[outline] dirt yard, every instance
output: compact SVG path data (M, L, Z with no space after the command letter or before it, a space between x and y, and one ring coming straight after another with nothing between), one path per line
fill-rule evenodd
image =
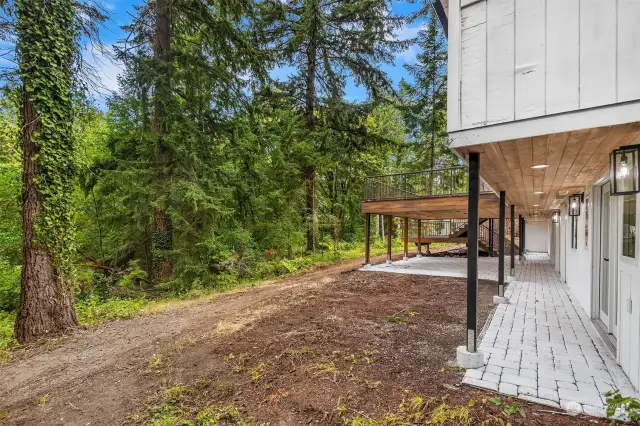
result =
M183 425L251 424L288 425L368 425L461 424L566 425L607 424L602 420L551 413L552 409L518 401L492 399L497 395L459 384L463 373L454 366L455 348L465 340L465 280L459 279L355 271L360 263L359 259L321 268L310 273L150 315L103 325L17 352L15 359L0 367L0 424L35 425L111 425L128 424ZM495 283L480 282L479 319L482 325L492 308L491 297L496 292Z

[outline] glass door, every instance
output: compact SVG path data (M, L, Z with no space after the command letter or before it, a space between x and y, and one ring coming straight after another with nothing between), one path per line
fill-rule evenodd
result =
M609 333L611 333L609 318L610 290L609 286L610 266L611 262L610 255L610 185L606 182L601 188L602 193L601 200L601 218L600 229L601 233L600 244L600 269L599 292L599 318L605 326Z

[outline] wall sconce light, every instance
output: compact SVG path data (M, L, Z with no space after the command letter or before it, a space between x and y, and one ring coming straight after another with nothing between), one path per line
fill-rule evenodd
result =
M581 205L583 201L583 195L585 194L574 194L569 197L569 206L568 213L569 211L569 216L580 216L581 212Z
M630 146L624 146L618 149L612 151L611 156L610 174L611 182L611 195L623 195L636 193L640 192L640 170L639 165L640 149L640 145L632 145Z
M552 216L552 223L556 224L559 223L560 216L560 212L558 211L553 211Z

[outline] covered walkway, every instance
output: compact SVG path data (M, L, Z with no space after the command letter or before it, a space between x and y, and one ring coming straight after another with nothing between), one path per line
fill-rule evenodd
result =
M625 396L636 394L630 382L607 349L584 311L572 298L570 291L554 270L547 254L529 253L526 261L517 263L515 275L506 289L505 295L511 303L498 305L481 339L479 350L485 355L485 365L478 369L467 369L463 383L538 403L604 417L606 404L605 393L617 386ZM371 271L444 276L466 277L466 259L428 257L371 266L364 270ZM478 278L495 280L497 275L497 258L479 258Z

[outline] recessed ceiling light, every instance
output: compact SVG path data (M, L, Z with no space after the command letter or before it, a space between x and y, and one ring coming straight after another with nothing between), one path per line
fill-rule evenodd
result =
M533 169L541 169L549 167L549 165L547 164L542 164L538 165L534 165L530 167Z
M541 191L537 191L537 192L532 193L538 195L538 194L542 194L545 192Z
M537 204L532 205L535 207L539 207L541 205Z

